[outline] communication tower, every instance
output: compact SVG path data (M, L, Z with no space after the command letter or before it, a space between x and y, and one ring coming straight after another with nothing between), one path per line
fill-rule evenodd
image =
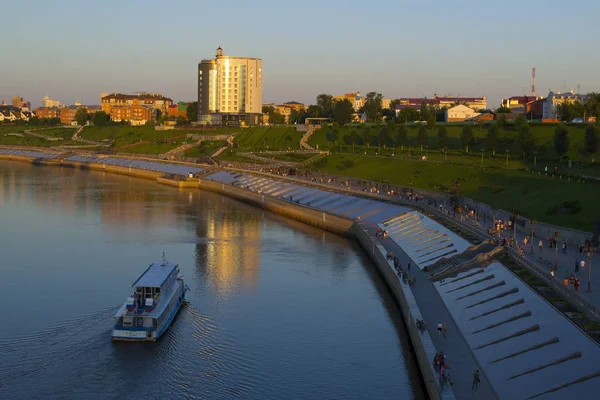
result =
M534 66L532 69L531 83L532 81L531 90L531 95L535 97L535 81L536 69Z

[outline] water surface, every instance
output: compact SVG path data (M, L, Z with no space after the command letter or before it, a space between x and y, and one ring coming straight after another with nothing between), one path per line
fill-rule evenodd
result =
M2 248L0 291L4 302L0 316L0 399L196 399L412 399L424 396L400 314L370 262L351 241L263 211L213 193L177 190L148 181L98 172L49 167L37 167L24 163L0 161L0 241ZM190 289L188 302L163 338L156 343L114 343L109 340L114 314L131 290L130 286L151 262L159 260L164 250L169 261L178 262Z

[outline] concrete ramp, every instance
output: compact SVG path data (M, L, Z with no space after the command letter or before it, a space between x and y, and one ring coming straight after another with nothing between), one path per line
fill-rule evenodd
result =
M594 397L600 387L600 347L575 325L514 275L501 263L493 261L484 264L471 263L470 267L448 278L435 282L435 287L492 385L501 399L581 399ZM590 391L593 386L596 390Z

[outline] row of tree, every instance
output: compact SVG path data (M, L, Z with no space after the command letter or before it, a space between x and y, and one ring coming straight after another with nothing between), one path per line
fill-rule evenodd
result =
M351 132L343 138L346 144L373 146L402 147L409 145L408 130L404 124L399 125L391 121L386 124L382 125L376 133L368 126L351 130ZM524 158L531 155L536 150L534 137L530 126L522 115L516 120L512 129L516 130L516 142ZM585 129L585 137L582 152L584 156L593 156L598 152L600 128L594 124L588 124ZM562 159L569 150L570 142L570 133L566 126L560 125L556 127L554 135L554 150ZM505 130L501 124L492 124L488 126L485 141L486 148L495 156L501 141L501 133ZM462 129L460 135L460 141L466 153L475 142L474 129L472 125L465 125ZM416 138L416 145L423 147L428 146L431 128L423 124L418 127ZM439 149L445 152L448 148L449 141L446 126L440 126L437 131ZM338 143L339 137L338 125L336 122L327 132L327 141Z
M589 117L593 117L600 122L600 93L588 93L585 105L578 100L573 102L563 102L557 106L557 113L560 120L567 122L571 121L576 118L586 119Z

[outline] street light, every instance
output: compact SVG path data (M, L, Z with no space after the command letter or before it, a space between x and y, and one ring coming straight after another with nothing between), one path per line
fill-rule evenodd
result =
M562 236L562 232L555 232L554 231L553 236L555 240L555 248L556 252L555 253L555 257L554 270L556 271L558 266L557 262L558 252L558 239Z
M509 152L510 152L507 148L506 153L506 166L508 166L508 162Z
M535 151L533 152L534 156L534 170L536 167L536 161L537 151Z
M481 149L481 163L483 166L484 153L484 149Z
M591 287L591 276L592 262L592 258L593 254L596 250L596 247L592 246L589 250L588 255L588 265L589 263L588 270L588 287L587 292L592 292Z

